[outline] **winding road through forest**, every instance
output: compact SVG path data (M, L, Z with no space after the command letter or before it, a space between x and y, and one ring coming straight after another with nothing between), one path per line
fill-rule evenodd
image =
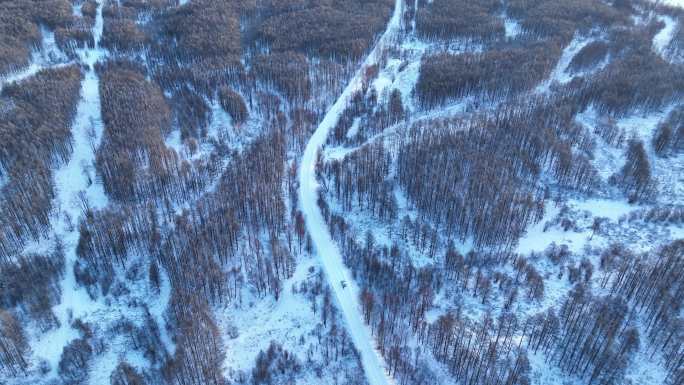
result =
M316 251L322 260L322 265L345 319L353 342L360 355L362 365L370 385L386 385L395 383L387 373L385 361L378 350L370 329L364 322L359 301L359 289L353 280L350 272L345 265L340 251L330 233L317 202L319 185L316 178L316 163L318 155L326 141L330 131L336 125L354 93L362 88L363 78L366 68L378 62L384 48L393 41L400 31L403 5L403 0L396 0L394 11L386 29L368 56L323 119L310 139L303 154L299 171L299 203L305 219L306 225Z

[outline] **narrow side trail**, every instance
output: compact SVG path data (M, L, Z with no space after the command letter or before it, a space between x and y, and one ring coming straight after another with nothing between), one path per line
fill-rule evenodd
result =
M96 0L97 7L96 20L93 30L95 48L84 48L77 51L80 63L86 67L85 76L81 84L80 98L72 128L72 153L68 162L55 171L54 179L57 192L55 201L56 213L51 225L55 233L62 242L65 259L65 275L61 283L62 290L60 302L52 309L59 321L59 327L49 331L32 343L32 351L36 357L47 360L50 364L51 370L50 377L56 377L58 364L64 347L72 340L79 337L78 331L72 328L71 324L74 319L94 314L112 314L105 304L91 299L86 290L77 284L74 274L74 265L77 259L76 250L79 238L78 223L82 213L81 198L86 198L91 208L101 208L107 205L107 198L101 184L92 182L94 175L88 177L83 170L94 164L95 156L94 149L98 146L103 130L100 105L99 80L94 68L95 63L104 56L104 51L98 48L103 29L103 0Z
M387 373L384 360L377 348L369 327L364 323L358 298L360 292L344 262L340 251L333 239L317 203L319 185L317 181L315 168L318 155L326 141L330 130L336 125L354 93L362 88L362 80L365 69L378 62L382 51L399 35L403 9L403 0L396 0L394 12L385 31L369 55L360 67L342 93L327 113L311 137L303 154L299 171L299 203L305 219L307 228L315 248L322 261L323 268L346 321L349 333L356 348L360 354L360 359L368 381L369 385L379 385L394 384L393 380ZM347 284L343 288L343 281Z

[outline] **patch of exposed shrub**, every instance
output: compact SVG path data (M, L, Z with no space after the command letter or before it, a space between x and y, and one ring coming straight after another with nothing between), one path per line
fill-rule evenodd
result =
M636 108L643 108L647 110L653 110L678 101L684 93L684 67L671 65L650 51L644 52L629 52L622 57L612 61L601 71L597 73L591 84L587 86L586 93L588 99L597 103L600 111L618 115L622 115Z
M656 153L661 157L670 153L678 154L684 151L684 106L680 106L671 112L667 119L659 125L654 135L652 143Z
M102 115L105 128L101 144L96 153L96 161L98 173L101 177L106 192L116 199L124 201L148 196L152 192L147 190L146 178L143 171L149 167L155 170L155 177L161 178L160 183L169 182L170 175L177 167L177 156L166 149L163 138L170 130L171 112L162 92L157 85L146 80L140 68L129 62L112 62L97 67L101 77L100 90L102 101Z
M573 1L557 0L509 0L507 6L509 15L519 20L524 32L531 35L547 37L554 36L559 37L565 42L569 42L576 31L587 32L594 28L605 29L620 24L626 24L630 21L628 12L622 12L617 8L612 7L606 3L599 0L577 0Z
M11 262L0 265L0 274L3 278L3 283L0 287L0 304L2 308L10 309L18 306L35 320L42 330L46 330L57 324L58 322L52 311L52 307L59 302L61 293L60 280L64 273L64 258L59 249L54 253L48 256L38 255L21 256L15 262Z
M341 0L328 3L309 3L307 7L302 7L302 4L290 6L288 11L267 17L259 29L259 37L270 44L274 50L280 51L289 50L298 50L308 52L313 52L326 56L345 58L359 58L367 51L371 44L373 37L383 29L391 13L393 1L383 0Z

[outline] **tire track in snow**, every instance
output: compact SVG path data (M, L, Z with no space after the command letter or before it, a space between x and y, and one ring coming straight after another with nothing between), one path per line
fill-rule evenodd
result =
M399 34L403 8L403 0L396 0L393 14L385 31L369 55L339 97L326 114L307 144L299 170L299 204L304 216L307 228L317 252L321 258L324 270L346 321L348 331L359 354L369 385L379 385L394 384L393 379L387 374L385 360L375 346L375 341L369 327L364 323L358 299L359 289L353 280L350 271L346 268L340 251L333 239L317 203L319 185L316 179L315 165L318 155L326 141L330 130L336 125L354 93L362 88L362 80L366 68L378 62L382 51ZM346 287L342 286L343 281L347 283Z

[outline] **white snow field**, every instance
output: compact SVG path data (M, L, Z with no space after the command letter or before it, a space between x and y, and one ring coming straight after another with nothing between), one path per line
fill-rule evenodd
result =
M354 92L361 89L364 70L369 66L377 63L385 46L399 33L403 4L403 0L396 0L394 12L385 31L378 42L337 100L332 106L310 139L303 155L299 171L299 204L305 218L307 228L316 250L322 261L322 265L348 326L348 331L359 354L369 385L393 384L393 380L387 373L384 359L375 346L375 341L369 328L364 324L358 300L359 289L355 284L349 271L345 266L342 256L330 233L317 202L319 185L316 179L316 165L319 152L325 143L329 132L337 123Z
M55 183L57 187L56 205L63 214L58 214L57 222L53 224L55 231L64 242L66 271L62 284L62 294L60 302L53 310L60 322L60 327L49 332L33 343L32 349L37 357L48 359L54 376L63 347L73 339L78 337L78 332L71 327L71 321L88 313L98 312L102 305L93 301L88 295L85 289L79 287L75 280L73 266L76 260L76 247L79 236L76 224L83 211L79 199L79 192L84 192L92 208L100 208L107 205L107 198L100 184L94 183L89 185L83 169L93 163L95 157L91 143L97 146L102 130L99 88L99 81L92 66L100 55L86 48L78 54L89 67L81 86L81 99L78 106L72 132L73 142L73 151L69 162L55 172ZM94 31L96 46L94 51L98 51L97 45L102 33L102 5L99 3Z

